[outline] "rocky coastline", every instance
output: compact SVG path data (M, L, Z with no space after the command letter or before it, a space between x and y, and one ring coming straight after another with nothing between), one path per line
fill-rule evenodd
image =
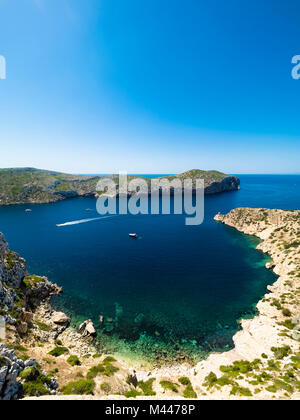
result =
M50 303L51 296L62 292L61 288L52 284L44 277L32 276L27 273L25 260L10 251L4 237L0 234L0 316L4 317L6 325L6 338L0 342L0 399L40 398L49 399L124 399L128 398L151 399L180 399L187 398L210 399L300 399L300 351L299 347L300 333L300 307L299 303L300 287L300 211L253 209L235 209L227 215L217 215L215 220L249 235L255 235L261 239L258 249L269 255L272 260L266 267L274 270L279 277L262 300L257 305L258 314L255 318L241 321L241 329L234 337L235 348L229 352L211 354L208 359L192 366L184 362L155 368L135 368L126 361L117 360L111 356L99 353L94 339L96 332L91 321L87 320L76 330L69 327L70 319L63 313L54 311Z
M106 177L100 176L74 175L60 173L32 168L14 168L10 169L0 169L0 206L4 206L22 204L44 204L53 203L64 200L82 197L97 197L103 193L97 191L97 185L99 181L105 178L110 178L115 184L118 190L119 179L118 175L111 175ZM163 177L170 181L177 179L182 181L185 179L192 179L194 183L197 178L204 180L205 194L215 194L235 191L240 189L240 180L236 177L227 175L217 171L210 171L192 170L179 175ZM151 179L137 176L128 176L128 181L135 179L144 179L150 188Z

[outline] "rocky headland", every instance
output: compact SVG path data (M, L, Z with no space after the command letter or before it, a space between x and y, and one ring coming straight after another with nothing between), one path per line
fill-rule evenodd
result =
M70 318L63 313L54 311L50 301L51 295L62 293L61 289L43 277L28 275L25 261L15 253L10 251L4 237L0 235L0 315L5 321L5 338L0 341L0 399L38 398L53 399L123 399L127 398L172 399L194 398L205 399L298 399L300 387L299 375L300 361L299 341L300 337L299 325L300 263L300 211L253 209L235 209L227 215L216 215L216 220L249 235L255 235L261 239L258 249L269 255L268 269L273 269L279 277L257 306L257 314L254 318L241 321L241 329L234 337L235 348L229 352L211 354L208 359L193 366L185 362L149 368L134 368L128 361L117 360L112 356L100 353L95 340L96 332L92 323L89 319L76 329L70 327Z
M109 178L118 186L119 179L117 175L112 175L108 177L80 175L73 175L31 168L14 168L10 169L0 169L0 205L23 204L39 204L55 202L78 197L98 196L103 193L97 191L97 185L100 180L105 178ZM236 177L227 175L217 171L210 171L192 170L179 175L164 177L171 181L176 178L182 180L190 178L194 181L199 178L204 180L206 194L214 194L238 190L240 187L240 180ZM128 176L128 181L138 178L138 176ZM149 178L143 178L150 187L151 181Z

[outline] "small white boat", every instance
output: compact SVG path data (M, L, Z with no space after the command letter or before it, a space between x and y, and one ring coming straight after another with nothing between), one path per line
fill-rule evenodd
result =
M26 209L25 212L32 212L32 210L30 209Z
M128 235L131 236L129 237L136 239L138 238L138 235L136 233L132 233Z

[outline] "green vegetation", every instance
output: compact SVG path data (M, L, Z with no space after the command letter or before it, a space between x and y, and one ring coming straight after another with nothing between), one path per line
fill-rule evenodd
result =
M192 384L191 383L191 382L189 378L185 377L180 377L178 380L180 384L187 386Z
M246 374L253 371L258 369L262 362L258 359L256 359L252 362L246 361L236 361L232 364L234 365L226 366L222 366L220 367L220 371L227 374L228 375L236 378L237 377L241 374Z
M103 364L107 364L115 362L117 362L116 359L111 356L107 356L103 361Z
M23 392L25 396L37 396L50 395L49 391L45 386L50 383L52 377L42 375L41 371L39 367L32 367L24 370L19 374L19 378L24 382L22 386Z
M114 374L120 369L111 364L116 361L114 358L109 356L104 359L102 363L89 369L87 376L87 379L92 379L101 374L109 377L114 376Z
M283 359L289 355L291 354L291 348L288 346L283 346L285 347L278 348L272 347L271 349L274 354L275 358L279 360Z
M106 364L104 374L109 377L114 375L114 374L120 369L110 364Z
M92 379L96 378L99 374L104 374L105 370L105 367L102 365L97 365L99 366L95 366L91 368L90 368L87 374L87 379Z
M184 391L183 393L183 397L187 399L196 399L197 397L197 395L192 386L193 385L188 385Z
M140 381L138 382L138 386L142 391L145 396L152 396L156 395L156 391L155 393L152 388L155 380L155 378L152 378L145 382L144 381Z
M69 352L69 350L65 347L57 347L59 346L56 347L48 353L50 355L54 357L59 357Z
M99 353L93 355L94 360L95 359L103 357L102 356L102 354L97 354Z
M0 368L1 368L5 366L6 366L6 359L4 357L0 356Z
M34 287L36 285L45 281L43 277L38 276L34 275L30 275L32 276L27 276L23 279L23 283L26 289L30 289Z
M92 395L95 388L95 382L92 380L87 379L87 380L82 379L82 380L75 381L73 382L69 382L68 384L61 388L61 392L65 395Z
M91 357L91 354L87 354L81 357L84 359L87 359Z
M12 168L10 169L0 169L0 204L37 203L41 203L54 202L63 199L68 196L67 192L72 196L77 196L95 194L98 181L104 177L93 176L64 174L52 171L41 170L32 168ZM222 181L227 175L217 171L191 170L182 174L166 177L170 181L177 179L183 180L189 178L193 179L193 185L197 179L204 179L205 188L213 183ZM110 178L118 185L118 175L111 175ZM151 181L149 178L144 178L149 185ZM129 181L137 176L128 176Z
M267 370L271 371L272 372L279 371L281 367L281 365L279 361L269 360L267 364Z
M205 377L203 385L209 388L211 388L216 385L218 380L217 375L212 372L211 372Z
M178 382L186 387L183 393L184 398L191 399L197 398L197 395L192 386L190 379L186 377L180 377L178 380Z
M176 384L173 383L169 381L161 381L160 384L164 390L169 390L175 393L178 393L178 390Z
M5 261L10 271L14 267L16 262L17 254L9 250L8 250L5 255Z
M36 379L39 375L39 373L38 369L34 367L30 367L22 371L19 375L20 378L24 380L29 381Z
M48 171L40 170L32 168L14 168L10 169L0 169L0 204L25 203L40 202L38 203L49 202L53 202L63 198L63 194L67 191L76 191L79 195L83 195L93 193L96 189L96 185L100 177L96 177L80 175L71 175Z
M289 319L280 324L281 325L290 330L293 330L295 328L295 324L293 323L292 319Z
M36 322L36 324L40 330L48 332L51 331L51 327L47 325L44 323L40 322Z
M79 359L76 355L71 355L67 360L68 363L72 366L81 366L81 363Z
M293 356L292 355L291 360L293 363L293 367L295 370L299 370L300 368L300 357L298 354L297 356Z
M214 170L208 171L199 170L195 169L196 170L191 170L178 175L177 175L166 177L169 181L176 179L184 180L185 179L192 179L193 181L193 185L195 185L196 178L197 179L203 179L205 187L213 183L214 182L221 182L224 178L229 176L225 174Z
M271 386L266 387L266 390L271 393L276 393L277 391L277 387L275 385L271 385Z
M253 396L252 392L247 388L238 386L237 385L233 385L231 392L231 395L237 395L249 397Z
M286 317L291 317L292 314L290 310L286 308L285 307L282 311L282 314Z
M236 385L236 383L231 376L227 375L224 375L219 378L218 379L217 375L212 372L210 372L210 374L206 376L205 381L203 385L207 387L207 388L218 387L222 387L228 385Z
M19 344L7 344L7 346L8 348L13 350L17 352L28 352L28 349L23 346Z
M50 394L48 390L43 384L42 382L38 381L34 381L32 382L28 382L24 384L23 385L23 392L25 396L41 396L48 395Z
M131 390L125 393L124 396L127 398L135 398L142 395L141 393L134 389L132 390Z

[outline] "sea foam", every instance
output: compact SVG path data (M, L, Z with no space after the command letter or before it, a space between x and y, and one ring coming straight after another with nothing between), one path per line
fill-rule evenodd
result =
M102 217L92 218L84 219L73 221L67 222L62 224L58 224L55 226L59 227L62 227L75 225L79 224L86 223L94 221L106 219L111 218L116 216L104 216Z

